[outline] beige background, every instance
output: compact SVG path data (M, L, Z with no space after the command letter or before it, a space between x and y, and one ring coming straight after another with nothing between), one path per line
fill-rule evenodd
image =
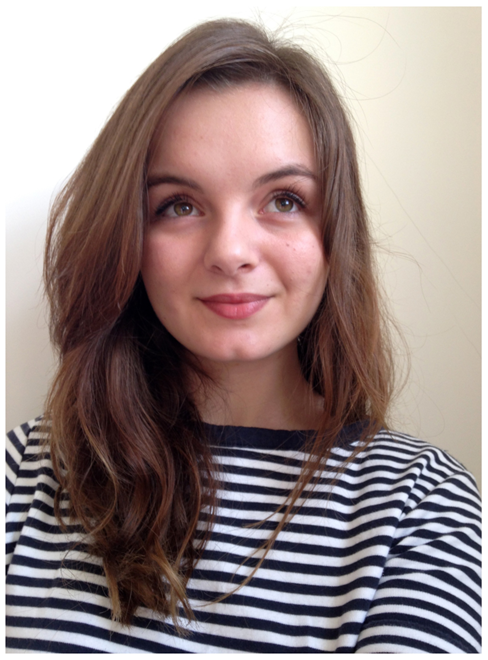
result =
M90 145L116 102L138 75L182 31L201 20L224 15L257 18L273 28L283 24L283 31L323 57L347 100L358 129L360 154L370 216L380 245L380 266L386 293L411 349L410 378L393 411L394 426L448 450L472 471L480 485L481 461L480 395L480 122L481 10L477 8L259 8L215 4L195 9L193 3L167 13L168 3L160 1L118 2L107 1L61 2L55 1L9 3L7 41L9 55L7 129L7 428L40 414L53 365L40 286L44 234L50 198ZM404 369L405 357L399 348L400 372Z

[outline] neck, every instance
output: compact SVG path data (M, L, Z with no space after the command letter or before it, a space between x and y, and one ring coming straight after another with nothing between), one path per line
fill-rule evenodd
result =
M313 392L301 372L296 346L292 345L282 352L260 361L224 363L202 362L203 369L212 379L216 387L196 388L196 402L203 420L208 423L220 425L228 425L293 430L310 430L318 428L322 405L322 399Z

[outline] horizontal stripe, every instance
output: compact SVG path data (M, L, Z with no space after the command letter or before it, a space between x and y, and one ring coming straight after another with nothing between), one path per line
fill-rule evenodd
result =
M12 431L8 436L7 499L7 547L9 563L7 579L7 649L60 653L125 652L180 653L243 652L255 653L366 652L480 652L480 500L472 477L458 461L439 449L403 434L381 431L366 449L362 449L336 480L337 470L359 443L362 424L346 427L313 489L308 487L266 558L250 582L217 604L214 600L238 587L263 555L260 547L283 516L276 512L296 484L305 455L306 433L230 427L206 427L213 447L219 480L219 504L209 542L186 588L196 619L191 623L181 616L189 634L179 638L172 624L146 608L140 608L129 628L112 621L106 580L100 559L89 555L89 540L79 525L70 523L64 532L54 515L54 497L57 486L49 456L40 453L44 436L35 420ZM209 516L202 510L195 541L202 537ZM64 493L63 508L70 505Z

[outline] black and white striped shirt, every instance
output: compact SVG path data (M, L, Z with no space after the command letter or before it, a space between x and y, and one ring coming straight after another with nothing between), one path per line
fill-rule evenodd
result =
M237 652L292 653L315 652L480 653L480 502L474 479L462 465L442 450L403 434L383 432L354 460L331 488L331 477L348 456L358 438L358 426L347 427L319 483L280 535L251 582L221 602L211 602L234 588L233 575L246 576L255 560L237 568L267 536L278 518L273 513L286 498L300 473L304 435L298 432L229 427L209 427L216 456L224 471L218 515L209 543L187 587L196 621L188 624L189 635L178 637L170 621L162 620L149 609L140 608L130 628L112 621L106 582L100 560L89 555L84 546L70 547L83 536L75 525L63 534L53 513L53 497L57 485L49 458L39 458L40 433L33 422L17 427L8 437L7 496L7 649L11 652L151 652ZM258 528L247 525L270 516L269 520Z

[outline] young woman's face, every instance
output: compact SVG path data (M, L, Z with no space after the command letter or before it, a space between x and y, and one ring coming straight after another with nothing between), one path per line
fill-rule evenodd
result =
M274 85L249 84L218 92L202 88L176 100L160 135L148 172L150 221L145 235L142 275L150 301L160 321L177 340L204 361L225 362L262 360L289 350L313 316L323 295L328 271L320 236L320 194L311 133L306 121L287 94Z

